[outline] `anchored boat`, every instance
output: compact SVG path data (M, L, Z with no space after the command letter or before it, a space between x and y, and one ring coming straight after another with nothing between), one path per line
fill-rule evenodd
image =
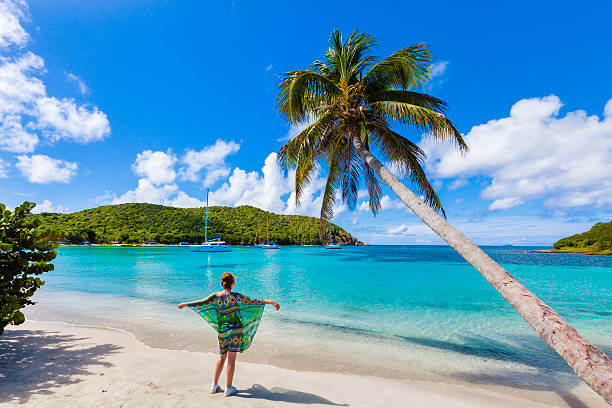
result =
M269 223L269 217L267 218L266 233L266 243L259 246L259 248L264 249L280 249L280 246L277 244L273 242L268 241Z
M199 234L202 220L200 220L200 224L199 226L195 245L190 245L190 250L193 252L230 252L233 250L225 242L220 239L220 237L215 237L208 240L207 234L208 224L207 226L208 216L208 200L209 190L207 189L206 203L205 214L205 240L202 244L198 244Z

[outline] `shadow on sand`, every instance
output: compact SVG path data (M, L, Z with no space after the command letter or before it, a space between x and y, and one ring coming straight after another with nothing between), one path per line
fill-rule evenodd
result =
M236 396L244 398L252 398L298 404L316 404L336 406L348 406L348 404L338 404L317 395L298 391L275 387L268 390L263 386L255 383L251 388L244 390L239 390Z
M461 354L486 358L501 361L506 361L526 365L529 369L514 370L506 368L497 371L481 372L459 371L447 374L451 377L475 384L493 384L510 386L521 389L553 392L560 396L570 408L589 408L586 404L571 392L571 388L582 383L565 361L536 336L516 335L510 336L503 342L494 340L486 337L466 336L461 336L461 342L456 342L414 337L396 336L407 342ZM597 346L609 356L612 351L609 347Z
M110 363L104 361L104 357L120 350L120 346L109 344L90 346L80 344L76 346L72 343L89 339L51 331L35 330L6 330L0 338L0 402L25 403L32 395L46 395L52 393L50 389L80 382L83 375L93 374L90 369L111 367ZM11 381L2 381L6 379L11 379Z

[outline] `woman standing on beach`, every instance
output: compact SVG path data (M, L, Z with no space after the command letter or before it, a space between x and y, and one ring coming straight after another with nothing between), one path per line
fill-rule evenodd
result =
M212 394L221 391L218 381L227 359L227 381L224 396L234 395L238 390L232 385L237 352L242 352L250 346L262 316L265 304L272 304L278 311L281 307L276 301L251 298L232 291L235 281L234 275L225 272L221 278L221 285L224 290L212 294L203 300L179 304L178 308L190 307L208 322L218 333L220 355L216 363L213 382L211 389Z

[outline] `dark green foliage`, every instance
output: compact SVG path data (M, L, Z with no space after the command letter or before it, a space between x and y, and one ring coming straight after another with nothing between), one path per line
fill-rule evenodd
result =
M34 203L25 202L12 212L6 209L5 204L0 204L0 336L8 324L21 324L26 319L20 309L25 306L33 303L30 299L36 290L45 283L36 276L53 269L54 265L49 263L58 255L54 249L58 246L41 237L39 227L42 223L42 217L30 215L31 209L35 207Z
M612 251L612 221L605 223L601 222L594 225L589 231L582 233L573 235L569 237L561 239L554 244L553 248L561 250L566 249L583 249L596 252Z
M117 242L121 243L146 242L155 242L163 244L176 244L182 242L195 243L203 208L178 208L149 204L139 204L135 203L105 206L69 214L46 214L44 218L45 232L48 239L56 241L103 243ZM208 237L220 236L223 240L233 245L252 245L255 241L260 220L262 240L265 240L266 220L269 216L269 240L286 245L321 244L318 218L293 215L281 215L267 212L251 206L227 207L209 207L208 226ZM335 225L334 228L339 242L350 245L362 244ZM199 242L204 241L204 223L202 223Z

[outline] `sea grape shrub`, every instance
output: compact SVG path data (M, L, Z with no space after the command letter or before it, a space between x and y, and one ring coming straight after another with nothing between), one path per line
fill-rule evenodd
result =
M41 217L32 215L31 210L35 207L35 203L25 202L13 211L7 210L5 205L0 203L0 336L8 324L19 325L26 320L20 309L34 303L30 299L38 288L45 283L37 276L54 269L54 265L50 263L57 255L57 244L49 241L40 227L42 223Z

